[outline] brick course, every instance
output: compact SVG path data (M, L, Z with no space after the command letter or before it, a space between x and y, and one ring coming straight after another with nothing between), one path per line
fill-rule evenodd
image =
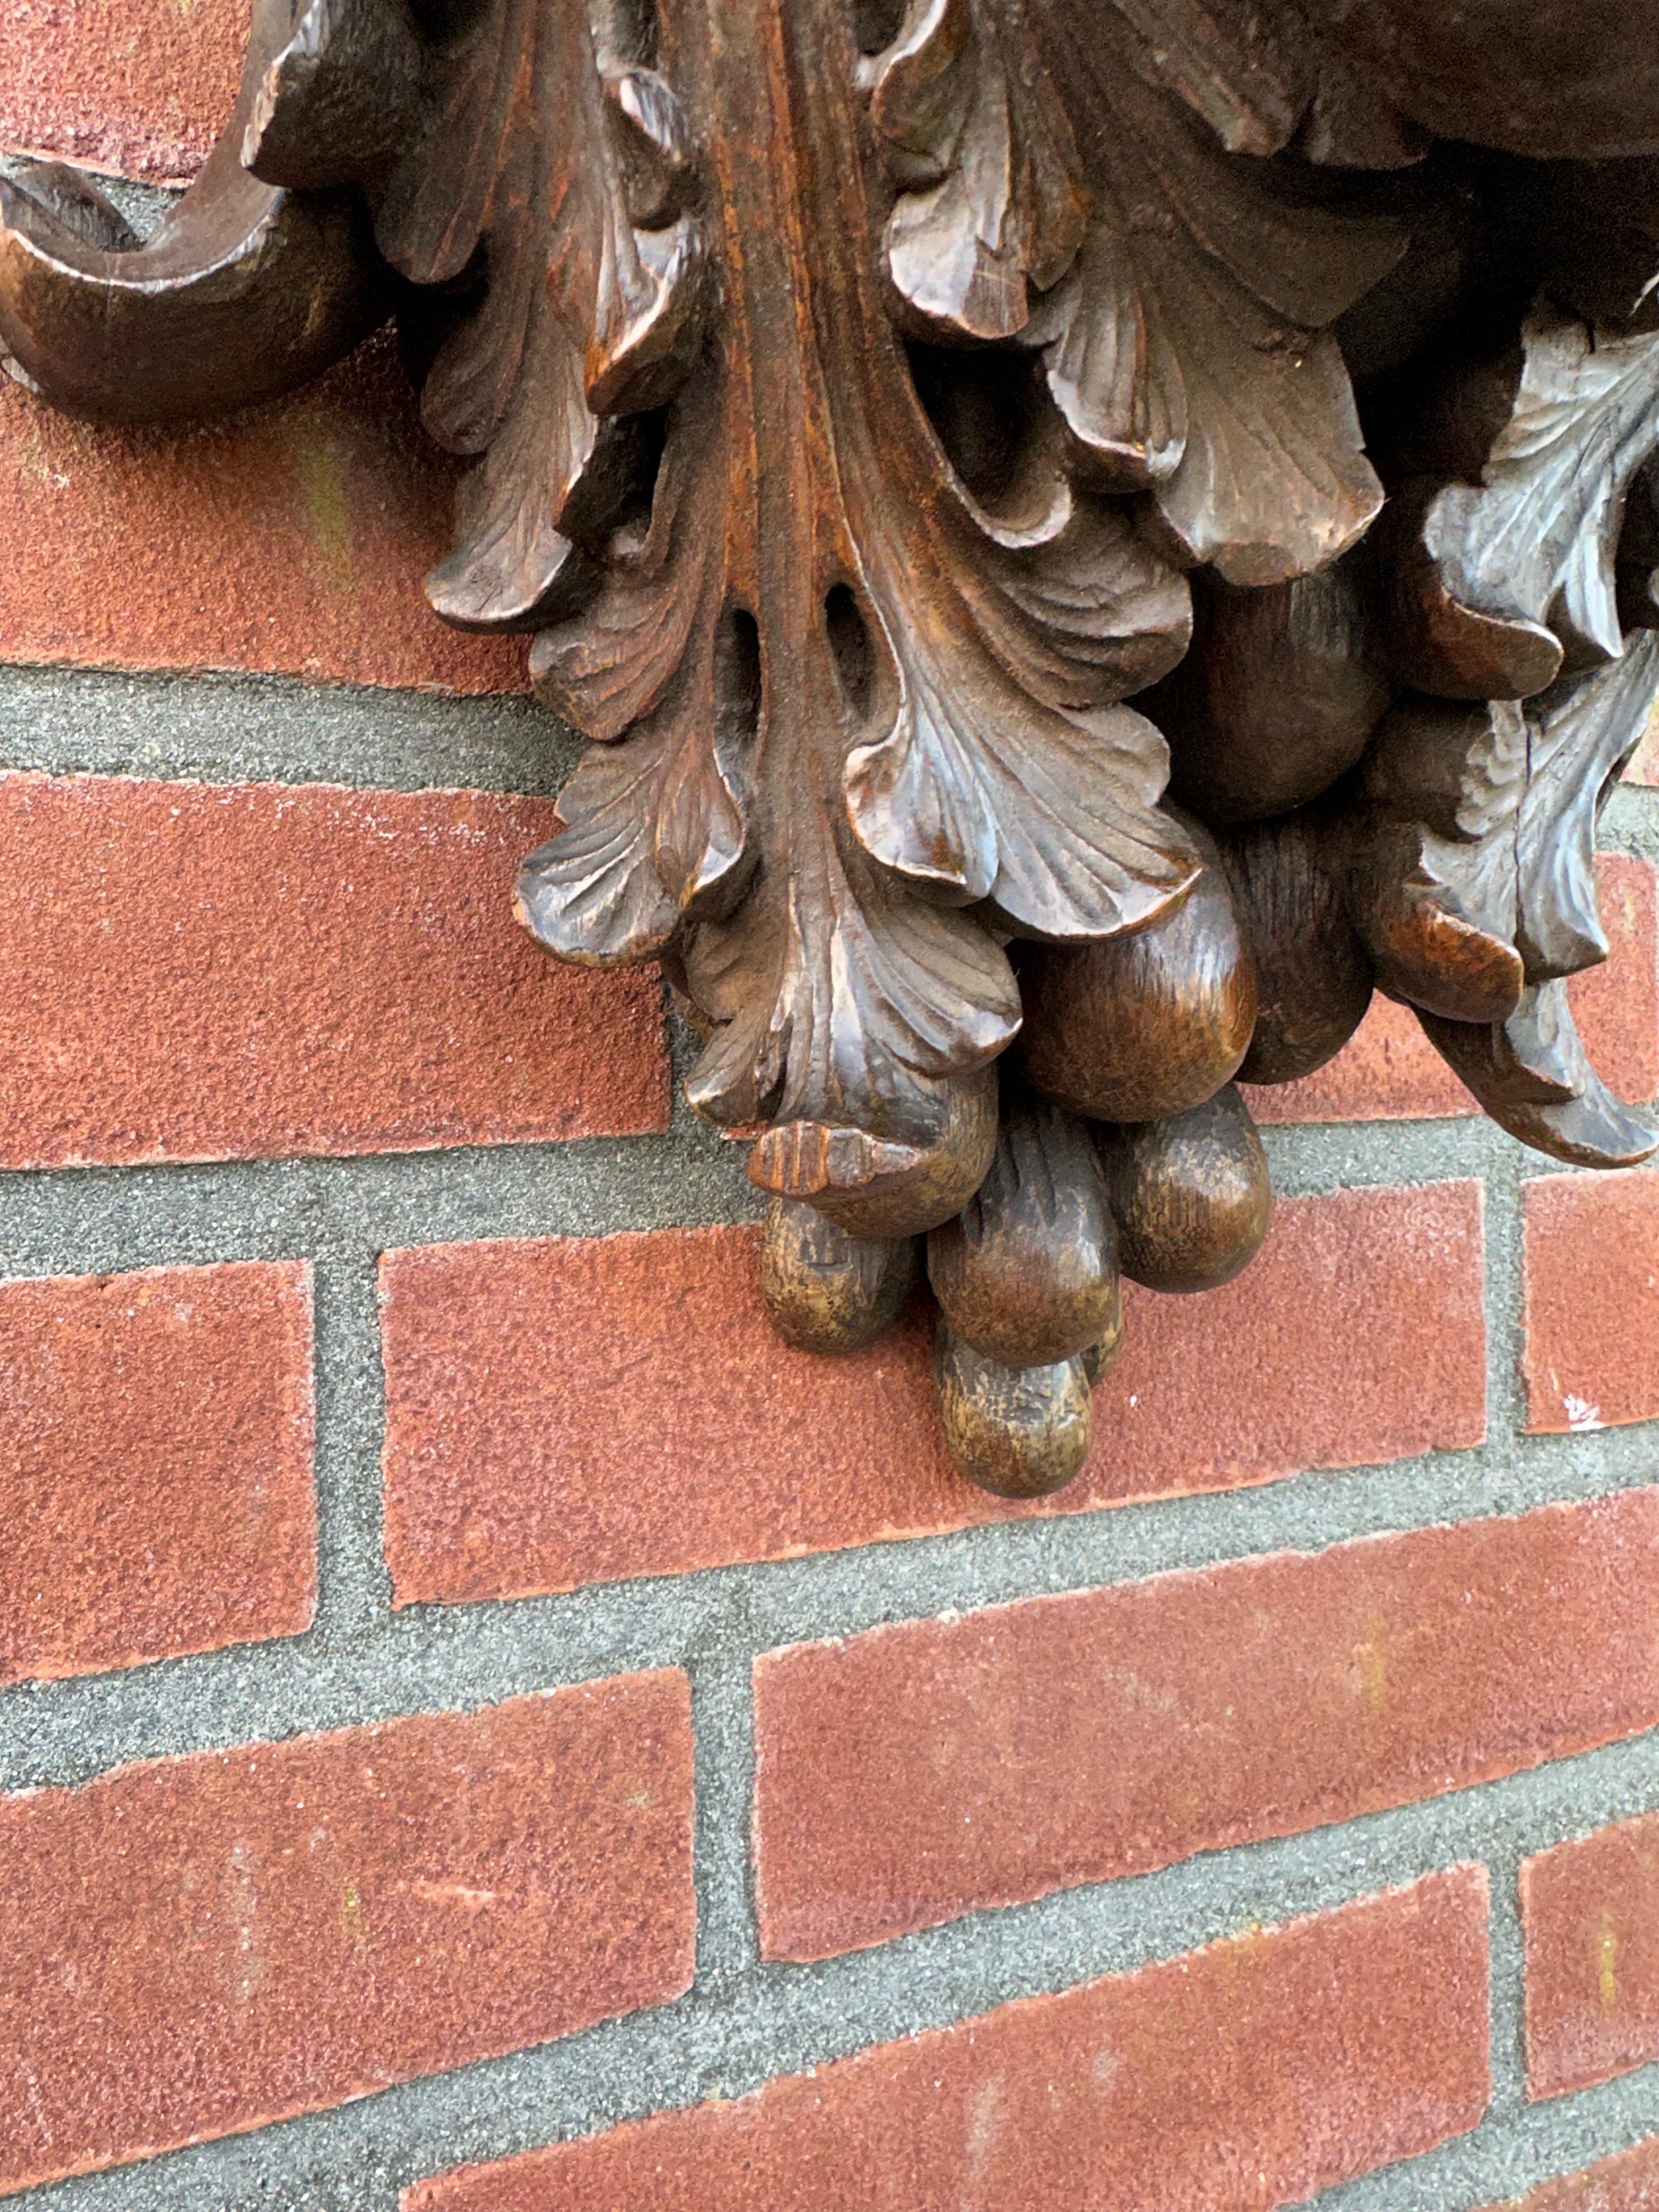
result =
M524 689L525 641L466 635L447 628L424 604L422 579L449 544L456 467L420 431L415 398L388 334L382 334L311 387L282 401L185 430L95 428L48 411L8 380L0 381L0 495L8 508L7 559L0 566L0 659L136 668L227 669L471 693Z
M1301 1188L1362 1187L1285 1204L1261 1262L1208 1300L1129 1297L1130 1348L1100 1395L1096 1458L1079 1488L1048 1506L1002 1508L959 1482L941 1454L922 1329L838 1366L784 1352L758 1313L748 1230L666 1230L681 1161L710 1212L741 1212L738 1156L663 1158L667 1095L655 978L576 978L541 963L505 915L512 863L552 822L541 799L8 776L8 760L98 760L97 739L175 685L64 684L99 720L59 757L17 729L40 677L0 697L0 1674L41 1677L170 1661L140 1677L17 1681L1 1695L0 2071L0 2189L270 2124L265 2144L62 2191L64 2212L127 2197L325 2202L390 2212L400 2179L568 2132L559 2147L415 2185L410 2212L831 2212L894 2200L913 2212L1264 2212L1473 2128L1487 2104L1484 1875L1474 1864L1285 1927L1267 1837L1291 1832L1304 1895L1354 1896L1425 1865L1523 1849L1533 2112L1516 2118L1517 1997L1502 1977L1490 2017L1501 2098L1449 2168L1396 2173L1378 2199L1453 2212L1624 2139L1646 2077L1573 2093L1659 2057L1659 1813L1572 1844L1558 1838L1658 1798L1647 1741L1611 1741L1653 1722L1653 1492L1547 1504L1651 1477L1634 1422L1657 1417L1650 1180L1544 1176L1526 1188L1526 1340L1504 1144L1451 1125L1471 1104L1404 1014L1383 1003L1329 1070L1253 1100ZM434 781L497 779L472 702L525 685L524 641L458 636L423 609L420 580L447 544L457 465L428 446L385 333L305 394L192 432L123 434L62 422L0 379L0 660L64 669L228 671L227 752L264 675L425 691ZM191 173L231 101L246 0L0 0L0 141L163 179ZM387 1614L372 1495L381 1409L360 1291L378 1250L467 1224L544 1228L538 1164L517 1153L271 1175L268 1158L608 1137L599 1202L568 1155L554 1181L563 1240L392 1250L384 1262L386 1549L396 1601L488 1600L657 1574L694 1579L495 1612ZM1625 1097L1659 1090L1653 869L1627 854L1601 863L1613 961L1572 986L1589 1048ZM860 1945L987 1904L1240 1845L1137 1889L963 1922L944 1936L815 1968L760 1958L736 1832L750 1780L740 1673L804 1594L816 1644L759 1663L760 1902L775 1951ZM323 2107L676 1996L693 1973L686 1659L711 1674L702 1743L709 1971L672 2011L331 2118ZM1659 2212L1653 2144L1534 2191L1524 2212ZM307 1251L334 1269L319 1316L329 1547L316 1635L295 1644L314 1602ZM999 1529L884 1558L875 1612L858 1561L799 1571L793 1555L1141 1501L1109 1525ZM259 774L312 775L337 709L289 684L293 757L262 698ZM1146 1897L1164 1954L1222 1925L1238 1938L1081 1986ZM1487 1265L1499 1356L1525 1362L1534 1439L1516 1438L1505 1389L1484 1453ZM916 1988L939 2027L719 2102L720 2090L898 2030ZM1654 854L1659 744L1650 734L1615 820ZM261 1261L90 1279L85 1267L234 1254L243 1223ZM173 774L197 758L161 715L120 752ZM665 1669L464 1712L479 1699L622 1665ZM1188 1497L1357 1465L1374 1472L1246 1500ZM1493 1796L1481 1779L1598 1744L1593 1757ZM226 1733L284 1738L294 1698L336 1732L204 1752ZM1498 1168L1498 1234L1486 1250L1470 1159ZM1305 1124L1421 1121L1401 1146ZM1445 1789L1465 1792L1425 1814L1352 1815ZM60 1788L137 1751L178 1754ZM686 2105L594 2136L610 2113Z
M1659 1814L1648 1814L1552 1847L1526 1861L1521 1873L1521 1898L1526 1938L1526 2037L1529 2089L1535 2099L1582 2088L1659 2057Z
M1475 1783L1659 1723L1659 1664L1651 1591L1659 1585L1659 1489L1607 1500L1344 1545L1316 1555L1280 1555L1065 1597L1033 1599L951 1622L918 1621L765 1655L756 1665L755 1854L763 1951L773 1958L817 1959L981 1908L1146 1869L1192 1854L1310 1827Z
M0 1798L0 2188L17 2188L337 2103L390 2082L525 2046L679 1994L691 1980L690 1751L685 1678L662 1671L518 1700L471 1715L441 1715L130 1767L82 1787Z
M316 1581L310 1267L293 1262L168 1268L119 1276L0 1281L0 1681L110 1668L302 1631L311 1620Z
M387 1379L386 1547L398 1601L513 1595L939 1531L1000 1517L1268 1480L1305 1468L1352 1465L1478 1443L1485 1429L1480 1206L1475 1185L1449 1184L1411 1190L1364 1189L1283 1203L1265 1251L1240 1281L1201 1299L1131 1296L1124 1357L1096 1396L1097 1445L1085 1474L1050 1507L1004 1506L964 1485L948 1463L934 1405L927 1335L921 1325L833 1363L788 1350L772 1334L757 1299L753 1232L730 1228L607 1238L482 1243L392 1252L382 1265L383 1337Z
M568 1137L663 1127L669 1103L658 983L644 971L609 977L556 966L512 922L508 894L514 865L556 823L552 803L472 793L379 793L317 786L227 786L0 774L0 964L38 980L31 994L0 994L0 1164L11 1167L356 1152Z
M1488 2098L1484 1875L1467 1866L1335 1912L1257 1932L1133 1973L1021 2003L769 2085L752 2096L676 2112L410 2189L406 2212L830 2212L902 2203L905 2212L1267 2212L1473 2127Z

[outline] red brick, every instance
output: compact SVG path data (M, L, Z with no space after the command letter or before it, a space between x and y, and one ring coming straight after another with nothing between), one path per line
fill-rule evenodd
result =
M0 1283L0 1680L67 1675L301 1632L310 1623L316 1589L310 1267L293 1261L170 1268L101 1278L21 1279Z
M1486 2212L1659 2212L1659 2139L1653 2139L1573 2175L1541 2185L1523 2197L1486 2208Z
M526 1698L471 1715L450 1714L130 1767L83 1787L0 1799L0 2187L15 2188L331 2106L390 2083L520 2048L683 1992L692 1977L691 1753L686 1680L665 1671Z
M1604 854L1597 857L1596 872L1601 918L1611 947L1608 961L1571 980L1568 993L1583 1040L1602 1078L1620 1097L1635 1104L1659 1095L1659 880L1651 864L1626 856Z
M667 1116L667 1076L656 981L649 974L604 976L561 967L541 955L510 918L514 861L551 830L553 803L472 793L387 793L315 787L228 786L0 775L0 966L32 984L0 998L0 1164L14 1167L404 1150L661 1128Z
M1659 716L1650 720L1648 728L1627 772L1627 780L1638 784L1659 785Z
M51 155L159 182L193 174L234 100L250 16L247 0L182 0L161 7L148 0L6 0L0 37L0 146Z
M426 605L421 580L449 542L455 470L419 430L412 393L385 336L289 400L185 431L100 429L58 415L9 381L0 380L0 506L7 518L0 581L0 660L140 668L210 668L285 673L320 679L473 693L524 688L524 641L465 635L447 628Z
M1243 1936L1135 1972L1025 2002L775 2082L746 2097L673 2112L491 2166L462 2169L405 2191L404 2212L842 2212L862 2205L927 2212L1267 2212L1394 2160L1418 2154L1476 2124L1488 2099L1485 1872L1467 1866L1325 1915Z
M1659 2057L1659 1813L1624 1822L1546 1850L1522 1863L1520 1885L1526 1952L1526 2038L1529 2093L1536 2100L1587 2087Z
M1033 1599L951 1622L918 1621L766 1655L756 1665L757 1757L754 1833L763 1951L772 1958L818 1959L958 1916L1159 1866L1198 1852L1291 1833L1491 1779L1659 1723L1659 1665L1650 1594L1659 1580L1659 1489L1593 1503L1358 1541L1314 1555L1283 1554L1073 1595Z
M1470 1115L1479 1110L1471 1095L1430 1045L1410 1010L1377 994L1351 1042L1324 1068L1297 1082L1244 1089L1251 1112L1262 1125L1374 1120L1444 1118Z
M1530 1430L1542 1433L1621 1425L1659 1417L1659 1170L1537 1178L1524 1185L1525 1375Z
M1239 1282L1200 1298L1132 1296L1127 1352L1096 1396L1097 1445L1085 1474L1056 1499L1032 1506L994 1501L955 1474L939 1430L926 1328L919 1318L867 1352L830 1361L787 1349L772 1333L757 1299L753 1232L731 1228L586 1239L466 1243L389 1253L382 1263L383 1334L387 1380L386 1546L398 1602L514 1595L933 1533L981 1521L1266 1481L1307 1468L1358 1465L1481 1441L1485 1397L1480 1192L1472 1182L1407 1189L1364 1188L1283 1204L1263 1254Z
M1609 1085L1629 1103L1645 1101L1659 1091L1659 917L1654 870L1646 861L1603 854L1596 863L1602 916L1611 948L1608 962L1572 980L1569 993L1588 1051ZM1324 1068L1297 1084L1249 1087L1250 1110L1263 1124L1453 1117L1480 1111L1473 1097L1427 1041L1412 1012L1378 994L1354 1039Z

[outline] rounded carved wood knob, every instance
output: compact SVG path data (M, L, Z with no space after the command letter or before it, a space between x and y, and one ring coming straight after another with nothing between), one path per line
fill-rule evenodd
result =
M913 1238L854 1237L807 1204L775 1199L767 1207L761 1249L760 1288L769 1318L787 1343L817 1353L840 1353L859 1349L879 1339L896 1320L918 1273L918 1246Z
M1018 1369L984 1358L962 1340L941 1316L936 1341L936 1370L945 1437L957 1468L981 1488L1015 1499L1042 1497L1061 1489L1080 1472L1088 1455L1092 1426L1090 1382L1082 1358Z
M1373 992L1373 969L1348 914L1345 842L1335 823L1320 810L1310 809L1224 835L1218 842L1242 927L1251 949L1259 1005L1250 1046L1237 1072L1239 1081L1270 1085L1300 1079L1326 1064L1353 1035L1368 1008Z
M960 1214L932 1233L927 1262L933 1291L957 1336L982 1357L1013 1368L1043 1365L1071 1358L1116 1334L1121 1324L1116 1239L1100 1165L1087 1129L1073 1117L1044 1104L1009 1103L1005 1110L995 1158L983 1184Z
M1362 550L1327 568L1260 589L1237 588L1201 571L1196 582L1194 646L1152 711L1170 740L1172 792L1212 823L1249 821L1286 813L1321 794L1358 762L1371 732L1389 702L1390 688L1372 653Z
M1194 1292L1218 1287L1239 1273L1257 1252L1269 1224L1273 1202L1267 1159L1253 1121L1236 1086L1229 1085L1204 1104L1154 1122L1102 1131L1100 1150L1119 1234L1120 1261L1125 1275L1162 1292Z
M941 1126L932 1145L881 1138L860 1128L805 1121L785 1122L766 1132L751 1148L749 1173L756 1185L784 1198L808 1202L853 1237L899 1237L924 1233L957 1213L982 1182L994 1156L999 1123L998 1079L994 1066L937 1087L942 1095Z
M1029 947L1019 967L1025 1018L1022 1037L1024 1068L1040 1091L1076 1113L1118 1122L1147 1121L1198 1105L1232 1077L1249 1048L1258 1006L1255 974L1214 838L1191 817L1181 817L1205 862L1196 884L1174 913L1137 931L1076 947Z

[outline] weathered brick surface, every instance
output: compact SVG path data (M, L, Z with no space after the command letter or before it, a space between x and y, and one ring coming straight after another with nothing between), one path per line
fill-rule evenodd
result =
M550 1139L663 1127L669 1100L657 984L651 975L600 976L549 962L511 921L510 885L515 860L551 831L552 802L460 793L386 793L323 787L223 786L0 775L0 969L31 979L30 990L0 994L0 1164L9 1167L325 1153Z
M1486 2212L1659 2212L1659 2139L1653 2139L1578 2172L1544 2185L1522 2197L1487 2207Z
M685 1678L669 1671L617 1679L499 1706L128 1768L86 1786L0 1799L0 2187L15 2187L337 2103L384 2084L530 2045L682 1992L692 1973L691 1753Z
M1601 915L1611 947L1608 962L1571 980L1569 994L1587 1048L1610 1087L1632 1103L1650 1099L1659 1091L1659 926L1654 870L1646 861L1603 854L1596 865ZM1471 1096L1426 1040L1413 1014L1378 994L1354 1039L1324 1068L1296 1084L1249 1089L1251 1110L1262 1123L1452 1117L1479 1111Z
M1650 725L1627 772L1628 780L1636 784L1659 785L1659 718L1656 718Z
M1526 1948L1526 2037L1529 2088L1534 2098L1548 2097L1596 2082L1659 2057L1659 1814L1650 1814L1545 1850L1522 1863L1520 1885Z
M0 660L149 668L238 669L339 681L475 692L523 688L525 641L467 636L448 628L426 606L421 580L449 542L455 470L419 430L413 397L388 337L381 337L291 399L183 431L97 428L57 415L8 380L0 380L0 504L6 513L5 558L0 564Z
M742 2098L666 2114L489 2166L464 2169L405 2192L407 2212L845 2212L858 2205L904 2207L904 2212L1267 2212L1473 2127L1488 2099L1484 1874L1462 1867L1392 1893L1056 1995L1009 2005L960 2026L879 2047Z
M753 1237L738 1229L392 1253L385 1261L386 1541L397 1601L483 1599L759 1559L1474 1446L1484 1436L1483 1246L1474 1185L1297 1200L1240 1282L1201 1301L1129 1294L1130 1347L1101 1394L1091 1468L1060 1500L1004 1507L963 1484L941 1449L923 1324L845 1364L805 1360L775 1342L753 1293ZM771 1954L817 1957L967 1912L1472 1784L1659 1723L1655 1492L1185 1572L766 1655L757 1669L758 1902ZM0 1799L0 2191L297 2113L672 1997L691 1976L690 1753L684 1679L674 1673L123 1771L80 1789ZM544 801L0 777L0 969L28 987L0 997L0 1168L352 1152L662 1129L668 1092L655 980L575 977L542 963L507 918L512 864L551 823ZM917 2212L1267 2212L1473 2125L1487 2096L1483 1876L1464 1868L1400 1893L963 2022L762 2090L415 2188L411 2212L830 2212L897 2201ZM458 465L429 445L385 334L305 393L199 430L123 434L64 422L0 379L0 663L274 674L466 695L523 690L524 641L459 636L425 610L421 580L448 543ZM0 1681L127 1666L302 1631L315 1600L308 1285L302 1224L285 1261L0 1284ZM232 102L248 0L0 0L0 143L162 181L191 174ZM1659 1419L1659 1177L1544 1179L1527 1194L1527 1382L1534 1429ZM1659 1814L1539 1857L1526 1870L1528 2060L1540 2096L1659 2058ZM1620 855L1600 863L1613 960L1572 986L1589 1050L1626 1098L1659 1092L1655 872ZM1405 1012L1380 1000L1350 1049L1310 1082L1254 1095L1263 1121L1445 1121L1474 1109ZM1659 2212L1659 2139L1528 2197L1519 2212ZM33 1692L16 1773L52 1774L64 1711L86 1712L92 1757L115 1682ZM172 1176L72 1179L71 1224L105 1186L116 1212L156 1204L144 1249L164 1255L192 1194ZM648 2027L647 2080L681 2081L728 2002L714 1990ZM438 1618L393 1638L440 1706L477 1693ZM157 1675L154 1745L198 1742L197 1663ZM66 1225L7 1262L76 1269L129 1245ZM279 1734L252 1651L206 1662ZM318 2187L352 2193L337 2134L321 2130ZM526 2140L510 2100L484 2122L492 2145ZM1305 1848L1328 1872L1350 1864L1341 1829ZM1551 1454L1529 1455L1520 1504L1547 1494ZM513 1164L482 1161L479 1222ZM362 1714L385 1693L368 1625ZM408 2167L408 2114L393 2106L386 2146ZM588 2095L586 2045L557 2093ZM1659 732L1632 776L1659 786Z
M1199 1299L1132 1297L1127 1350L1096 1397L1097 1444L1086 1474L1049 1507L1004 1506L967 1485L951 1469L939 1429L927 1340L920 1322L865 1352L832 1362L792 1352L774 1336L757 1301L753 1232L729 1228L591 1239L483 1243L393 1252L382 1263L383 1337L387 1379L386 1547L399 1601L517 1595L922 1534L994 1517L1267 1480L1302 1468L1359 1464L1479 1441L1485 1429L1480 1201L1475 1185L1449 1184L1404 1190L1369 1188L1283 1204L1264 1254L1237 1284Z
M0 14L0 148L51 155L162 183L193 174L234 99L250 13L247 0L175 0L175 4L152 7L136 0L7 0Z
M1659 1170L1649 1169L1620 1173L1559 1176L1530 1180L1524 1188L1525 1375L1530 1429L1554 1432L1659 1419Z
M1291 1832L1478 1782L1659 1723L1659 1646L1653 1636L1653 1589L1659 1585L1659 1489L1605 1500L1257 1559L1061 1598L1036 1598L948 1623L918 1621L766 1655L757 1662L755 1845L763 1949L775 1958L816 1959L989 1906L1158 1866L1198 1851Z
M1377 994L1350 1043L1322 1069L1295 1083L1245 1088L1252 1115L1263 1125L1382 1119L1449 1118L1477 1111L1470 1094L1425 1040L1410 1010Z
M245 1640L294 1634L308 1626L316 1589L310 1268L296 1262L171 1268L117 1276L0 1281L0 1681L118 1668Z

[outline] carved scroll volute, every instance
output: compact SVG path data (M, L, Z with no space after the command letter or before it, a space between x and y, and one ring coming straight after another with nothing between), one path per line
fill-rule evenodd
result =
M0 349L53 403L111 421L176 418L252 403L313 375L395 305L430 435L465 460L453 547L428 580L432 606L461 628L528 632L537 694L593 742L559 802L563 827L520 872L519 915L550 952L590 964L661 960L702 1032L692 1102L751 1140L750 1176L769 1198L761 1285L783 1335L809 1351L854 1354L931 1295L945 1433L971 1478L1012 1496L1041 1496L1079 1471L1122 1326L1119 1273L1167 1294L1217 1286L1244 1266L1268 1227L1267 1160L1236 1084L1294 1080L1339 1050L1378 986L1401 998L1502 1126L1563 1159L1608 1165L1643 1156L1659 1136L1598 1083L1571 1024L1565 981L1605 954L1591 873L1595 817L1658 692L1659 0L1514 3L1501 26L1422 0L1316 11L1285 0L259 0L239 107L199 180L149 241L74 172L36 165L0 185Z
M388 298L360 203L348 191L299 197L258 180L242 166L243 137L270 68L293 32L288 0L258 0L238 106L197 181L152 237L143 241L93 181L59 164L33 164L0 181L0 350L12 373L67 410L103 422L182 420L227 410L291 389L343 356L386 314Z

